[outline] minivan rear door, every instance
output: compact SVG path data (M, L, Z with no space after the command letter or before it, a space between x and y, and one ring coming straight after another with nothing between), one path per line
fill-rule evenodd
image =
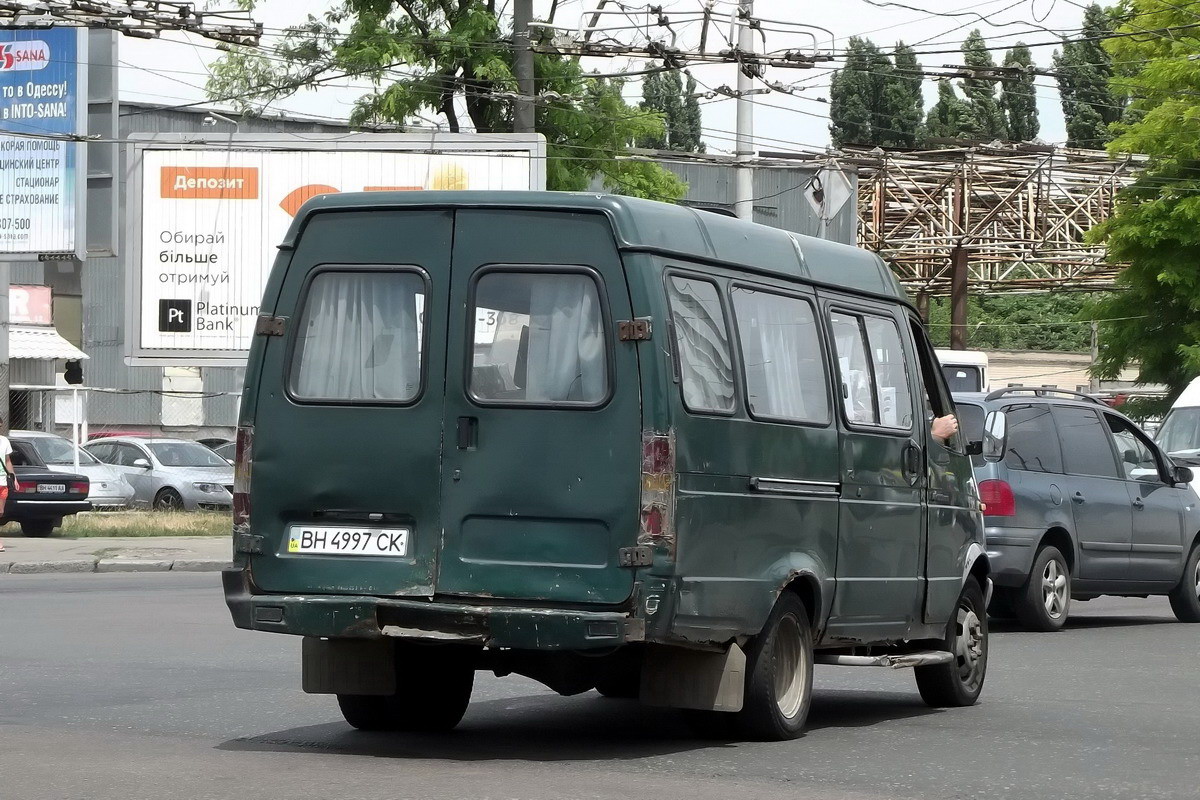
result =
M265 337L254 419L255 431L251 524L262 553L251 556L252 579L262 591L430 596L440 535L439 503L447 300L454 212L446 210L381 209L372 211L328 212L313 214L301 234L275 299L268 295L264 312L286 317L285 335Z
M477 209L457 211L455 230L445 396L446 439L442 494L443 543L436 581L437 594L572 603L618 604L632 593L632 570L618 566L619 548L634 545L639 525L641 422L637 353L634 343L617 341L616 322L632 318L629 294L609 221L602 215L538 211Z

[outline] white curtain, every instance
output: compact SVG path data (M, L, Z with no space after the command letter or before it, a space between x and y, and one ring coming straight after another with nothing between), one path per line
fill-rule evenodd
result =
M827 397L816 330L811 308L804 301L763 293L755 293L750 301L754 304L753 321L757 328L764 365L762 386L756 387L760 393L756 408L761 413L802 421L824 421L828 419ZM738 317L750 316L739 308Z
M727 411L734 407L734 384L732 363L724 318L716 289L711 283L673 276L668 282L670 304L681 373L682 390L686 405L693 410Z
M296 352L294 391L298 397L318 399L407 401L418 395L420 379L420 347L417 311L424 288L423 280L411 273L326 272L320 275L311 284L303 317L304 328Z
M530 279L528 357L525 401L533 402L598 402L605 397L607 379L603 322L595 283L584 275L536 275Z

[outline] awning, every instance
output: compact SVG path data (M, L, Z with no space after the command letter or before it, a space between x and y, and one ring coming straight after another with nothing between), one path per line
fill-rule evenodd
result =
M9 329L9 359L57 360L80 360L90 358L61 336L52 326L34 326L12 325Z

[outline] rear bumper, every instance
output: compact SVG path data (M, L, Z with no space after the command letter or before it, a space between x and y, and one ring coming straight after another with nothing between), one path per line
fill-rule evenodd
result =
M3 518L8 521L15 521L57 518L91 510L93 505L87 500L68 501L64 500L41 500L25 498L16 498L10 493L8 501L4 508Z
M226 600L237 628L326 638L378 638L389 636L405 639L451 642L528 650L577 650L609 648L644 639L643 623L625 613L479 605L371 596L297 595L253 594L245 570L233 567L221 572Z
M987 527L985 532L987 553L993 581L997 587L1012 588L1023 586L1028 578L1035 553L1034 549L1040 538L1040 530L999 527Z

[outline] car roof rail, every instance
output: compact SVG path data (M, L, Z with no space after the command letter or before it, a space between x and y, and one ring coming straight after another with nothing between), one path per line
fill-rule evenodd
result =
M1091 402L1103 406L1107 407L1103 400L1086 393L1049 386L1011 386L989 392L985 399L989 401L1012 395L1024 393L1031 393L1038 397L1044 397L1050 395L1062 395Z

